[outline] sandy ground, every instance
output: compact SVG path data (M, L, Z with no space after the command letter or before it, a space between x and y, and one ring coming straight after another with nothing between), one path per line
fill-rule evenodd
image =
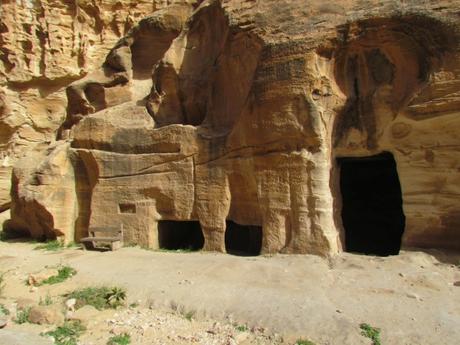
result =
M294 344L297 338L307 338L319 345L333 344L350 345L371 344L370 340L360 334L359 325L364 322L381 329L382 344L391 345L460 345L460 285L460 257L436 252L403 251L400 255L386 258L356 255L345 253L330 259L306 255L285 255L250 257L240 257L211 253L170 253L149 251L137 248L124 248L115 252L87 252L77 249L67 249L56 252L33 250L34 244L0 242L0 271L7 272L3 303L12 303L18 298L31 298L36 300L49 294L54 298L80 287L99 285L117 285L127 288L129 303L139 302L139 307L101 313L88 328L88 332L81 339L81 344L105 344L111 333L125 329L133 335L133 344ZM70 265L78 271L77 275L62 284L40 287L32 293L25 283L28 274L59 264ZM10 324L6 328L40 333L45 326ZM235 330L234 324L250 326L248 333ZM189 321L183 316L187 313L193 314L193 320Z

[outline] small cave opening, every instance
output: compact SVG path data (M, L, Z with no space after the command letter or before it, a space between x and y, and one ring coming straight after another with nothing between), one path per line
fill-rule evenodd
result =
M166 220L158 222L158 240L160 249L173 250L184 250L197 251L202 249L204 245L204 238L200 224L198 221L175 221Z
M226 223L225 242L226 252L232 255L243 256L256 256L260 254L262 245L262 226L253 226L241 225L236 223L232 221L227 221Z
M337 159L340 169L340 189L342 197L342 219L345 232L345 251L382 256L395 255L399 254L405 223L405 218L402 207L402 196L400 183L395 160L391 153L385 152L378 155L365 157L343 157Z

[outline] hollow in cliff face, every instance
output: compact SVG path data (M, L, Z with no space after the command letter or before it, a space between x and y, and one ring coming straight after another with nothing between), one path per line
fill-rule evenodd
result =
M427 246L427 233L433 246L453 247L445 240L453 237L452 230L442 226L443 208L451 208L443 197L437 198L444 193L436 181L439 177L459 173L445 168L447 149L439 146L439 141L456 146L457 135L447 135L438 129L446 122L458 125L452 117L454 111L438 100L458 91L458 42L447 26L431 18L414 16L392 18L372 19L341 28L340 32L344 40L334 54L334 73L336 82L345 97L343 106L337 114L332 137L333 155L338 158L335 163L335 191L337 212L336 217L345 248L350 251L387 255L398 253L401 241L404 246ZM423 196L427 192L437 201L433 204ZM427 101L431 103L431 114L426 113Z
M355 158L338 158L340 169L340 189L342 197L342 208L341 212L345 233L345 249L350 252L379 255L394 255L399 253L405 224L405 218L402 208L402 198L400 184L393 155L389 153L384 153L375 156Z

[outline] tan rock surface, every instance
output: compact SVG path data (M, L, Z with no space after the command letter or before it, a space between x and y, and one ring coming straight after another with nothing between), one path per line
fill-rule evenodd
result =
M29 318L30 323L38 324L61 325L64 323L64 316L61 310L60 311L60 306L35 306L30 309Z
M394 157L401 186L405 226L401 245L459 248L459 192L460 163L458 159L460 66L458 1L421 2L371 1L342 1L327 6L321 1L304 2L299 0L269 1L203 1L195 10L185 5L171 5L144 19L113 47L101 68L67 87L68 108L65 121L59 129L59 141L44 152L39 150L15 166L11 226L30 232L35 237L64 236L67 242L85 236L89 227L124 225L124 242L154 248L160 247L160 227L173 225L164 221L199 221L206 250L226 251L225 237L231 222L244 226L252 233L262 230L261 253L311 253L323 255L335 254L344 249L345 230L340 215L343 208L339 184L340 168L337 158L372 156L387 151ZM29 171L32 160L40 167Z
M70 1L50 0L22 1L2 0L0 12L0 158L3 163L0 169L0 207L9 202L10 177L11 169L5 169L36 144L45 141L54 140L56 131L65 119L67 111L67 101L65 88L74 81L80 79L99 67L112 47L137 24L139 20L170 3L191 3L195 1L129 0L114 1L110 0L90 1L86 0Z

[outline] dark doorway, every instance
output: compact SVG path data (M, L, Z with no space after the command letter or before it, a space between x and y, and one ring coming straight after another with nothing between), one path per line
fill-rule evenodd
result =
M227 221L226 223L225 244L227 253L234 255L245 256L256 256L260 254L262 243L262 227L258 226L246 226L238 224L232 221Z
M401 240L405 225L405 217L403 213L401 189L395 161L392 154L386 152L375 156L360 158L337 158L340 165L340 185L342 197L342 218L345 231L345 246L347 251L384 256L398 254L400 250Z
M194 251L202 249L204 244L204 237L200 225L198 221L158 221L158 235L159 245L161 249L174 250L190 250Z

